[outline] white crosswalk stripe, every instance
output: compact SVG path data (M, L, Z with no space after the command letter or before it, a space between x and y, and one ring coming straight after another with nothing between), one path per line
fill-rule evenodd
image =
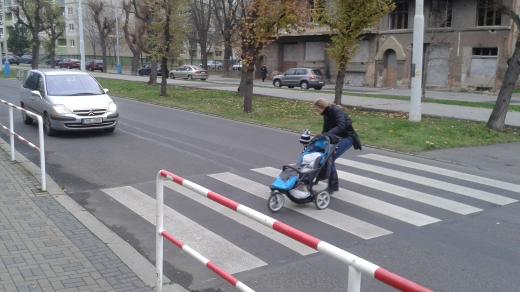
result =
M297 212L357 236L365 239L369 239L389 234L393 233L388 230L358 219L335 211L330 209L320 210L310 206L291 204L287 204L286 207ZM225 183L261 198L267 200L270 194L269 187L249 179L227 172L223 173L208 175L211 177Z
M302 255L308 255L317 252L317 251L272 229L232 210L213 201L201 196L194 192L172 182L165 182L165 186L180 194L197 202L207 207L213 211L217 212L240 224L273 240Z
M520 193L520 185L493 179L461 172L438 167L433 166L426 164L418 163L410 161L387 156L376 154L371 153L371 154L360 155L359 157L396 165L419 170L435 174L472 182L493 187Z
M265 262L223 238L169 207L164 205L164 228L178 238L219 265L225 270L230 273L236 273L267 265ZM103 189L102 191L155 226L156 203L154 199L134 188L129 186L115 188Z
M364 186L401 197L413 200L443 209L460 214L465 215L481 211L481 209L451 200L439 197L396 185L365 177L342 171L338 171L338 177L341 179L356 183Z
M459 194L465 196L477 199L499 205L505 205L516 202L518 200L476 189L458 185L451 183L412 174L387 168L356 161L340 158L335 161L338 164L356 168L403 180L409 181L442 190Z
M417 226L422 226L441 221L440 219L417 212L370 197L365 195L341 188L338 192L334 193L333 197L340 200L389 217L411 224ZM273 177L277 177L281 170L270 167L253 169L253 171Z

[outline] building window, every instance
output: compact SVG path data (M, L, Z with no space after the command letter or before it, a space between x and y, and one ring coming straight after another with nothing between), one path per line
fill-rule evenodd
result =
M70 47L75 47L75 41L74 40L70 40Z
M477 17L477 26L486 26L501 25L501 14L498 10L496 3L492 0L478 0Z
M57 40L57 45L61 47L67 46L66 45L66 39L61 38Z
M215 52L215 56L219 57L223 55L222 54L223 52L218 50L216 51Z
M75 24L71 23L69 25L69 31L74 31L74 25Z
M429 0L430 4L429 25L431 27L451 27L452 15L452 0Z
M68 7L68 15L73 15L73 7Z
M498 54L498 48L473 48L472 51L472 55L475 56L491 56L496 57Z
M389 28L392 29L404 29L408 28L408 21L409 1L407 0L396 0L395 2L395 6L396 6L395 10L389 14Z

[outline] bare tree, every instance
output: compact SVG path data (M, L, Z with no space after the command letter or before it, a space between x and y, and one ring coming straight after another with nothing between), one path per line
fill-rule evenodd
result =
M87 19L87 21L85 21L84 26L86 32L86 36L89 42L92 49L93 56L97 56L97 49L99 41L99 34L96 26L90 15L91 14L88 14Z
M152 58L156 60L160 60L161 68L160 67L162 78L160 96L167 96L168 61L179 53L183 42L185 26L185 21L184 17L187 13L184 9L184 0L147 0L146 4L151 12L154 22L151 26L149 39ZM153 67L151 71L155 71Z
M107 40L115 25L115 19L107 15L111 14L105 12L105 2L98 0L89 0L88 4L92 17L97 29L102 54L103 64L104 64L103 69L106 73L107 67Z
M194 30L196 33L197 38L197 42L201 50L201 62L204 67L207 68L207 64L208 46L209 46L208 39L208 34L210 27L211 23L211 19L214 12L214 2L205 0L191 0L190 7L191 16Z
M133 75L137 74L139 63L139 59L141 54L141 50L138 44L138 38L140 38L138 26L143 24L135 17L134 7L130 1L123 3L123 9L125 14L125 18L123 28L125 39L128 47L132 53L133 57L132 60L131 71ZM132 24L129 22L132 21Z
M224 70L229 73L231 66L231 62L230 60L233 53L233 32L238 23L237 11L239 6L238 1L234 0L212 0L214 4L215 10L215 18L218 30L219 30L223 38L224 50Z
M41 44L40 33L47 29L47 25L43 16L44 11L49 4L49 2L45 0L16 0L15 4L12 8L12 13L16 16L18 23L27 28L30 32L32 37L31 41L32 59L32 68L37 70L39 62L39 51Z
M516 26L516 38L515 45L512 56L507 62L508 66L493 110L487 123L488 128L502 132L505 126L505 121L511 99L512 94L520 74L520 36L518 32L520 28L520 18L518 14L510 8L502 4L497 4L497 13L501 12L509 16L513 21L513 26Z
M136 39L136 43L142 53L151 54L151 48L150 44L147 40L151 34L154 17L150 8L150 5L146 1L130 0L129 4L132 5L133 9L134 15L141 24L136 27L137 32L135 33L140 37ZM157 84L157 74L156 70L157 64L157 60L152 56L151 60L150 65L152 69L149 77L148 84Z
M47 20L47 24L45 32L47 34L48 38L44 43L45 48L49 53L50 64L51 68L55 68L56 62L55 58L56 54L56 43L59 38L63 36L65 28L65 24L64 19L61 8L54 3L50 3L47 8L43 10L43 17Z

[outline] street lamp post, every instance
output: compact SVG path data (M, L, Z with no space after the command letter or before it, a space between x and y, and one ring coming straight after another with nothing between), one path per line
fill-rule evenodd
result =
M422 83L423 52L424 24L424 18L423 14L424 0L415 0L415 15L414 19L412 65L412 79L409 120L415 122L421 122L421 105Z
M79 34L80 42L79 40L80 52L80 67L81 71L85 71L85 59L84 40L84 35L83 31L84 29L83 24L82 5L82 0L78 0L78 7L79 27Z
M2 13L3 33L3 46L5 53L5 62L6 63L0 62L1 65L3 63L4 75L7 79L10 75L10 66L8 58L7 40L6 35L7 31L6 18L6 5L5 0L3 0L2 3ZM0 60L4 61L3 60L1 56L1 49L0 52ZM0 71L2 68L2 66L0 66Z

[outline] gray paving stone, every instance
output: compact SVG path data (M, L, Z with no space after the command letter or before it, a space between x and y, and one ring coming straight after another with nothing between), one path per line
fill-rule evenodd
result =
M10 161L8 155L0 148L0 220L0 292L37 291L152 291L103 243L66 210L51 196L44 192L40 192L37 180L18 164Z

